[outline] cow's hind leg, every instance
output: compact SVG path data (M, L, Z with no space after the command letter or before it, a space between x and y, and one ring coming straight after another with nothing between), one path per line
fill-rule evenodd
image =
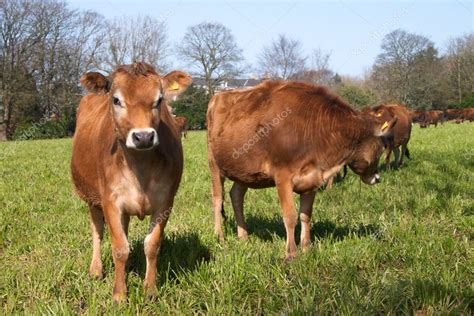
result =
M215 226L214 230L217 237L222 241L224 240L224 235L222 230L223 204L224 198L223 200L224 184L224 177L220 173L219 169L213 157L211 152L209 150L209 166L211 175L212 195L212 205L214 216L214 222Z
M163 238L164 238L164 230L173 205L169 203L164 210L154 212L150 223L149 232L144 241L144 250L146 257L146 271L144 285L145 292L149 295L156 295L156 282L157 260Z
M281 207L282 211L283 219L286 231L287 238L286 242L285 261L289 261L296 257L297 250L295 240L295 228L298 220L298 216L293 200L293 190L292 185L289 179L282 179L281 183L277 178L276 185L277 189Z
M315 192L309 192L311 193L301 194L300 197L300 210L301 230L300 245L303 250L308 249L311 243L311 239L310 232L311 224L312 208L315 196Z
M91 263L89 271L90 276L99 279L103 277L103 267L101 259L101 242L103 238L104 226L104 218L103 213L101 208L97 206L90 206L90 215L92 238L93 250Z
M248 189L247 187L235 182L234 183L230 192L231 199L237 225L237 233L239 238L243 239L247 239L248 235L247 227L245 221L243 211L244 197Z

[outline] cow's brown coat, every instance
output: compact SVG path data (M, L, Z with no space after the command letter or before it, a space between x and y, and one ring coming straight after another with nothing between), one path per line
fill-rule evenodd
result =
M129 217L135 215L142 219L147 215L152 215L149 232L145 240L145 253L147 260L147 266L144 284L146 291L153 293L156 289L156 261L164 230L181 177L183 165L182 149L178 129L166 105L167 99L184 91L191 81L190 77L183 72L175 71L163 77L159 76L151 66L143 63L138 63L120 67L110 76L106 77L98 73L88 73L81 78L82 83L91 93L82 99L78 110L76 134L74 138L71 168L73 182L77 193L90 207L93 248L93 256L90 268L90 275L102 278L103 271L100 253L100 244L103 236L104 218L110 230L115 271L113 298L120 301L126 297L125 266L129 253L128 234ZM128 141L132 129L154 130L158 138L147 144L146 150L139 150L129 146Z
M397 123L392 130L391 136L386 138L385 139L386 155L385 162L387 168L390 168L390 157L392 152L394 152L394 166L397 167L403 165L403 161L405 156L409 157L408 147L407 146L410 139L412 127L412 121L410 113L406 106L398 104L383 104L367 110L377 117L388 121L395 117L397 118Z
M293 201L292 192L298 192L301 197L301 219L302 223L301 246L305 249L310 243L309 227L315 191L346 164L361 177L364 182L371 184L378 182L377 166L380 155L383 151L382 134L388 134L397 119L390 121L382 133L383 121L366 113L357 112L339 98L322 87L293 82L267 81L251 89L226 92L214 96L210 101L207 115L208 133L208 155L212 181L212 196L215 221L215 233L223 240L223 234L221 226L224 177L233 180L234 184L230 192L238 228L238 236L244 238L248 235L243 213L243 201L247 188L262 188L276 186L282 210L287 235L286 258L290 259L296 255L294 232L297 221L297 214Z

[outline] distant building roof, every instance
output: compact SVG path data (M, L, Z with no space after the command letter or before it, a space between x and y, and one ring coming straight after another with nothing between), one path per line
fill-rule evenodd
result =
M231 79L222 81L216 88L217 91L227 90L240 88L251 87L258 85L262 80L260 79L248 78L245 78L241 79ZM206 85L205 80L202 78L193 78L193 84L198 87L204 87L205 89Z

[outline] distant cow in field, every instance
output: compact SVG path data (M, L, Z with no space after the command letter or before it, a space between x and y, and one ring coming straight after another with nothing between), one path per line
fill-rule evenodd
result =
M71 169L72 177L76 192L89 205L92 231L93 254L89 272L91 276L101 278L103 274L103 269L100 252L100 246L103 236L104 218L110 232L115 270L113 297L117 302L126 298L125 265L129 255L128 228L130 216L137 216L142 220L147 215L151 215L150 227L144 242L144 249L147 263L144 287L147 294L153 294L156 290L156 270L157 258L166 225L180 181L183 167L183 157L179 131L166 105L168 100L183 92L191 82L190 76L184 72L174 71L163 77L159 76L153 67L143 62L120 66L108 78L97 72L86 73L80 81L90 93L81 100L78 111L76 132L73 143Z
M387 105L383 104L367 110L373 115L382 119L383 120L388 121L394 118L397 118L397 124L393 127L391 135L388 137L384 138L384 144L386 148L386 154L385 163L387 168L390 169L390 157L393 150L394 156L394 165L396 168L403 165L404 156L410 158L408 147L408 143L410 139L412 127L412 121L410 112L404 105L396 104L389 104Z
M446 109L448 110L444 111L444 120L447 121L453 121L457 123L462 123L464 119L463 118L463 110L461 109Z
M421 125L422 123L425 119L425 110L410 110L409 113L410 113L410 117L413 123L418 123Z
M444 119L444 115L443 111L437 110L432 110L430 111L426 111L425 114L425 118L423 122L423 123L420 124L421 127L429 127L429 125L435 125L436 128L438 124L438 123L442 123L444 122L443 117Z
M474 121L474 108L466 108L468 109L464 109L462 113L463 119L472 122Z
M181 135L185 138L187 137L187 119L184 117L176 117L174 118L180 130Z
M212 202L215 219L215 232L222 241L224 237L221 225L224 187L224 179L228 178L234 181L230 194L237 224L237 230L239 238L246 238L248 234L243 212L244 197L248 188L264 188L276 186L278 194L287 236L286 251L286 260L296 257L295 231L298 215L293 200L293 192L300 193L301 220L302 224L301 237L301 248L306 249L310 244L310 221L315 192L320 187L346 164L367 184L373 185L379 182L378 163L380 156L384 149L382 137L388 135L396 122L395 118L388 122L367 113L357 112L341 99L323 87L294 82L267 81L254 88L224 92L214 96L210 101L207 114L208 138L208 157L212 183Z
M443 123L444 121L445 115L443 111L435 110L430 111L422 110L410 110L409 113L413 123L419 123L421 128L426 128L430 126L428 125L435 125L436 128L438 124L439 123Z

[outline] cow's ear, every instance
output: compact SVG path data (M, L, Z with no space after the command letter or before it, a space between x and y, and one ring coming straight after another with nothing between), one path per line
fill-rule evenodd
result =
M192 82L192 79L190 75L184 72L180 71L173 71L165 75L162 79L162 83L164 95L167 99L172 99L177 96L184 92Z
M374 135L378 137L382 137L390 135L394 126L395 126L398 120L398 116L394 116L390 121L385 121L381 122L377 121L376 126L374 131Z
M89 72L82 76L80 79L81 84L86 88L88 92L96 93L97 94L102 94L106 93L110 90L110 86L111 86L109 78L97 72Z

